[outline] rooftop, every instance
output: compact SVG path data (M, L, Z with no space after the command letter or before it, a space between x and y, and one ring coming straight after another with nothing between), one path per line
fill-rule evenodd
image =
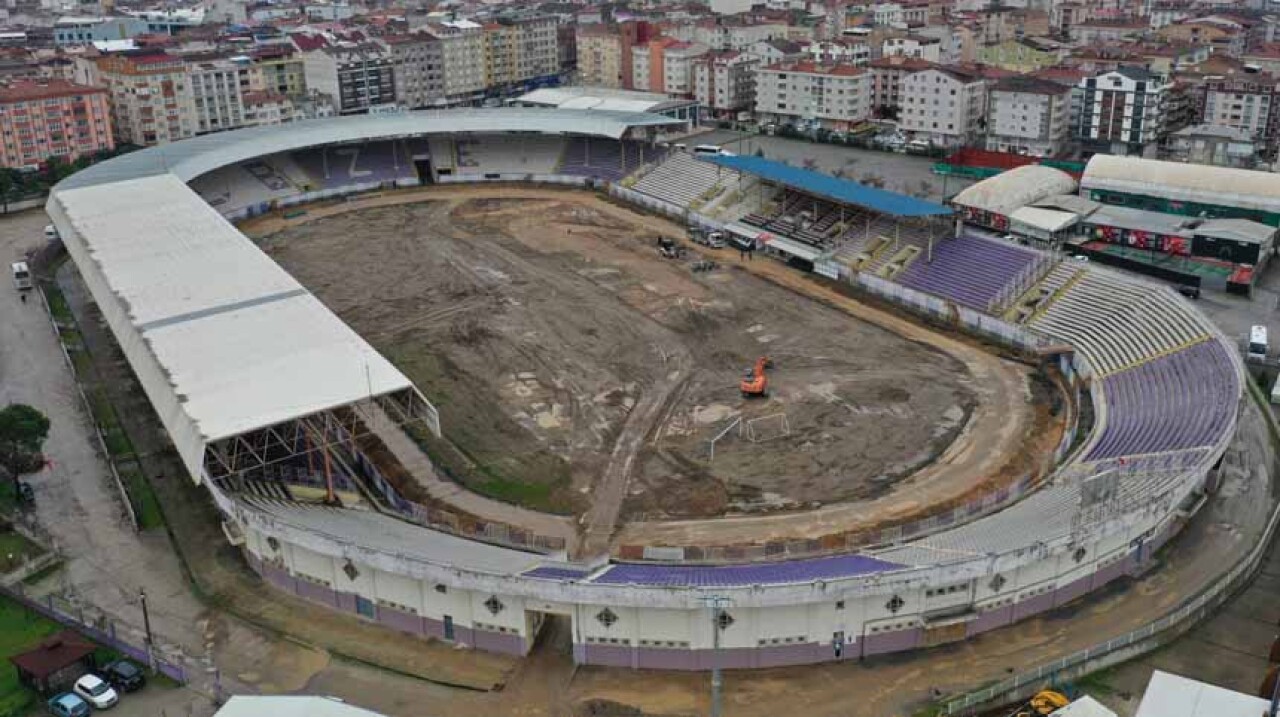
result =
M99 94L107 92L104 88L81 85L58 79L47 80L22 80L0 85L0 102L16 102L91 94Z
M688 105L688 100L674 99L664 94L611 88L584 86L545 88L534 90L518 97L516 102L570 110L638 112L660 112L670 108Z
M865 74L866 70L861 67L845 63L829 63L825 64L808 61L799 61L797 62L785 62L775 63L764 68L767 71L826 75L831 76L856 76Z
M943 205L909 196L860 184L855 181L839 178L760 157L748 156L714 156L703 159L731 169L758 176L768 181L787 185L808 193L846 204L856 205L879 213L901 217L947 216L953 214L952 209Z

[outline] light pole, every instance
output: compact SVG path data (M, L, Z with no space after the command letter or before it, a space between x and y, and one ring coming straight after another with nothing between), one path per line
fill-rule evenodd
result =
M711 609L711 618L713 637L713 644L711 690L711 717L721 717L722 670L720 664L720 647L721 617L723 608L730 605L730 598L723 596L705 596L700 599L705 605Z
M145 642L149 665L154 670L156 665L153 648L153 639L150 622L145 589L140 588L139 593L141 607L143 615L145 635Z

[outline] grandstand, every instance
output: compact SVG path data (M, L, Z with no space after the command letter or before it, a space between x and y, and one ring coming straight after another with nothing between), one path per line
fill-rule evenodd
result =
M738 178L737 173L722 170L711 164L698 160L683 152L672 152L662 162L642 176L632 187L637 191L681 207L687 206L720 190Z
M1041 278L1053 264L1052 257L1004 242L992 241L962 232L956 237L934 243L931 256L916 260L896 278L903 285L948 299L977 310L998 313L1008 302L1010 295L1017 296Z
M1114 272L1092 267L1073 278L1070 290L1049 303L1030 324L1034 328L1074 346L1085 356L1094 372L1104 376L1142 361L1205 339L1209 333L1203 322L1171 289L1138 281Z
M390 489L365 427L383 416L439 434L439 414L404 376L225 220L203 197L257 204L304 189L278 158L287 157L314 187L343 192L416 179L416 160L476 182L514 167L550 167L553 173L607 183L625 176L655 156L648 132L671 121L642 113L505 109L342 118L226 133L139 151L86 169L53 188L47 210L194 480L203 483L221 513L227 535L264 579L281 590L407 632L518 655L528 651L547 612L573 620L574 658L580 663L674 668L753 667L860 658L977 634L1066 603L1150 564L1151 552L1178 530L1233 436L1244 373L1238 358L1206 318L1172 291L1096 267L1054 266L1047 254L965 234L936 241L929 227L912 233L910 221L950 216L946 207L754 158L669 156L635 182L634 191L663 200L694 220L701 200L728 177L750 174L778 188L778 207L722 226L750 231L768 246L772 230L816 257L849 260L836 279L895 266L889 277L918 294L957 304L1044 351L1095 411L1091 432L1039 488L1001 510L957 519L951 528L902 535L872 549L767 563L711 566L606 560L568 564L562 551L523 538L514 527L486 525L476 539L466 539L459 515L439 520ZM700 625L705 589L729 599L731 626L719 632L719 651ZM1116 495L1103 506L1087 502L1085 482L1118 475ZM315 491L330 484L346 495L341 507L316 503ZM998 319L1014 295L1019 326ZM337 467L318 474L314 457L332 456ZM267 455L239 449L244 446L270 446ZM371 499L359 509L345 507L362 495Z

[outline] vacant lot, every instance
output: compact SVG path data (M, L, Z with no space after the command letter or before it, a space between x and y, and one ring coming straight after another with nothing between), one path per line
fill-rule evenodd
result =
M347 212L281 231L263 242L264 248L407 374L441 410L445 435L480 468L484 479L471 488L517 503L563 511L585 510L599 478L612 463L630 475L626 511L648 517L696 516L816 504L877 494L942 451L965 425L975 400L964 366L939 351L885 331L739 270L692 271L692 259L661 259L652 232L621 218L588 193L566 193L556 198L480 199L455 198ZM770 398L745 401L737 388L742 372L763 354L773 358ZM745 430L731 429L709 462L708 439L741 416ZM644 441L621 441L624 426L645 436Z

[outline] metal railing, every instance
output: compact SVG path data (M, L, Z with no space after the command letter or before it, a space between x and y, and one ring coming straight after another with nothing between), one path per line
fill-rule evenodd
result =
M946 702L941 714L956 715L985 704L1028 685L1050 681L1065 671L1094 661L1130 647L1141 647L1144 652L1157 647L1163 643L1156 641L1149 645L1141 644L1174 628L1189 628L1224 601L1243 581L1248 579L1260 565L1271 545L1280 517L1280 503L1276 503L1262 536L1246 557L1235 565L1227 574L1168 614L1129 632L1054 661L1023 672L981 689Z

